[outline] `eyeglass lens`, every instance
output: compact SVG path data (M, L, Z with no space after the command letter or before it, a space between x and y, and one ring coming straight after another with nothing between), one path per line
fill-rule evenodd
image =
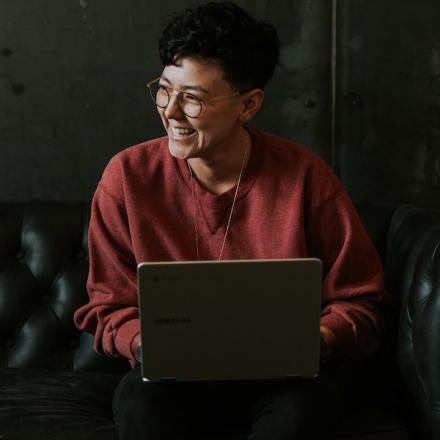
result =
M177 97L178 105L185 115L189 117L197 117L201 112L202 108L202 104L200 100L195 95L185 92L178 92ZM150 93L151 97L158 107L166 108L170 100L170 96L169 92L166 88L162 86L157 83L154 83L149 85Z

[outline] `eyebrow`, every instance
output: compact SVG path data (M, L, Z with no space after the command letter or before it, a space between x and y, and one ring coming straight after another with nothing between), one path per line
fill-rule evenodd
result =
M185 91L189 90L194 91L198 91L207 94L209 94L209 91L199 86L193 85L186 85L182 87L182 90L186 90ZM171 85L171 81L167 78L163 76L161 76L160 79L165 81L166 82L170 85Z

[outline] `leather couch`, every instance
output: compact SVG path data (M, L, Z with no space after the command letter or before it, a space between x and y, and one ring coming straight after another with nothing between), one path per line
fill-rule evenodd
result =
M59 439L96 440L116 438L112 419L111 400L114 387L130 366L123 360L106 358L93 352L91 336L77 331L72 322L73 311L87 300L85 285L88 267L87 251L88 205L79 203L33 202L24 204L0 203L0 440ZM343 415L338 423L335 439L382 440L420 438L440 440L440 212L409 206L390 206L358 205L358 210L385 263L390 300L386 312L390 330L380 352L366 363L334 366L337 376L344 382Z

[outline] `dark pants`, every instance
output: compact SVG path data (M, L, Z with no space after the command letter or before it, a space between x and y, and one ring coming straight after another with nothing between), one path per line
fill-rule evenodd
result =
M254 440L268 440L319 439L328 438L332 425L339 415L339 401L337 387L328 376L323 374L318 379L299 379L221 382L154 383L141 381L140 369L136 368L127 374L117 387L113 401L113 409L119 440L138 440L234 438Z

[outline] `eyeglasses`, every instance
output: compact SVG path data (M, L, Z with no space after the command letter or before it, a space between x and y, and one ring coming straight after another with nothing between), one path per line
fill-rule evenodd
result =
M170 102L171 96L176 96L178 105L181 110L187 117L196 118L200 115L203 109L203 105L209 103L239 95L249 90L238 91L228 95L223 95L207 100L203 100L195 95L185 91L178 92L169 87L159 84L161 78L159 77L147 83L147 84L151 98L158 108L166 108Z

